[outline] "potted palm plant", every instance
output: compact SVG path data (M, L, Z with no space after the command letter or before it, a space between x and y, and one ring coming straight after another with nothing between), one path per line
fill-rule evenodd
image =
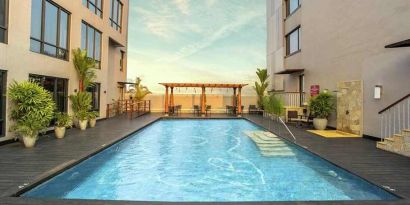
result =
M315 129L320 130L325 130L327 126L328 122L328 118L334 109L334 96L329 93L325 92L321 92L320 94L310 99L309 106L311 112L315 117L313 121L313 122Z
M257 94L258 98L258 99L257 103L259 108L263 109L264 105L264 97L267 89L269 85L268 80L269 76L267 70L268 69L260 69L258 68L256 73L258 77L259 81L260 82L255 82L255 86L253 87Z
M36 83L25 81L20 83L14 82L8 87L8 95L12 103L11 112L11 118L15 123L10 127L12 131L16 132L19 138L24 144L28 148L34 147L39 133L45 130L49 126L53 116L55 104L50 93Z
M92 101L92 97L90 93L84 92L78 92L78 93L74 95L70 95L69 97L72 103L71 105L74 113L75 119L77 122L76 126L80 127L81 130L85 130L87 126L88 122L88 115L89 109L90 111L92 107L91 103Z
M65 134L66 128L68 128L72 126L72 120L71 116L66 113L56 113L56 121L55 130L54 128L56 138L60 139L64 138Z
M74 48L72 52L73 54L73 63L76 70L79 78L79 91L82 92L89 86L93 83L97 76L96 75L95 69L96 67L96 63L94 59L88 57L87 52L86 50L82 50L79 48L75 49Z
M95 111L91 111L93 112L89 112L88 115L89 126L92 128L94 128L96 125L96 120L99 115L99 113Z

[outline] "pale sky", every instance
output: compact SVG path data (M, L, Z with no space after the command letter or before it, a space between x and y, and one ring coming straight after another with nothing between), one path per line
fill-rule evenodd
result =
M143 77L143 84L155 93L163 93L165 89L157 84L161 82L228 83L249 83L251 86L256 79L255 68L266 68L266 0L130 0L129 33L128 58L128 78L133 79L137 76ZM253 93L249 85L248 94Z

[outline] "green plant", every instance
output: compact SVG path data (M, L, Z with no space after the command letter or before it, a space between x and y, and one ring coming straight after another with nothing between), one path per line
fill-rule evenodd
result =
M21 135L32 137L36 137L40 132L49 126L52 119L55 107L55 104L50 93L46 90L34 82L24 81L19 83L15 82L11 83L8 89L8 95L12 103L11 114L11 118L16 123L9 128L14 131Z
M58 112L60 113L56 113L55 118L56 116L56 126L59 127L66 127L68 128L72 126L73 120L72 122L72 117L66 113L64 113Z
M269 76L267 70L268 69L260 69L258 68L256 73L258 77L259 81L260 82L255 82L255 86L253 87L257 94L258 98L258 99L257 103L259 107L263 109L264 108L263 101L264 95L265 97L266 89L267 89L269 85L268 80Z
M142 79L139 77L136 78L135 91L134 98L139 101L143 99L146 95L151 94L151 93L147 87L142 85L141 83Z
M96 119L99 115L99 113L95 111L91 111L93 112L88 112L88 118L89 120L94 119Z
M263 101L262 101L265 111L271 114L274 114L278 116L282 116L284 112L284 104L282 100L275 95L273 93L272 95L263 97Z
M79 90L80 92L84 91L84 89L90 86L96 78L96 71L95 73L96 64L95 60L87 56L87 51L78 48L72 50L73 56L73 63L78 75L79 79Z
M71 104L74 114L74 116L79 120L87 120L89 115L88 113L89 111L92 107L91 102L92 104L92 97L90 93L84 92L78 92L78 93L74 95L70 95L69 97L72 103L72 106Z
M70 101L71 99L72 104L72 106L71 104L74 113L81 111L86 111L88 112L92 107L91 102L92 104L92 97L90 93L86 92L79 92L77 93L69 96Z
M321 92L320 94L310 99L309 103L309 107L312 114L314 116L317 118L327 119L335 108L334 107L335 103L334 102L334 96L329 93L325 92Z

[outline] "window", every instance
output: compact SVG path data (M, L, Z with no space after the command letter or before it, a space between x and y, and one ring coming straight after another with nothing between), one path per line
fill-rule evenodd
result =
M286 3L286 16L288 16L294 13L300 6L300 0L287 0Z
M31 27L30 49L34 52L40 53L61 59L68 60L69 51L68 46L69 14L69 13L62 8L55 4L47 0L32 0Z
M6 86L7 81L6 76L7 76L7 72L3 70L0 70L0 97L1 95L0 104L0 110L1 114L0 115L0 135L1 137L5 136L5 132L6 128L5 124L6 112L6 94L7 84Z
M83 5L85 6L94 13L101 18L103 17L102 8L102 0L82 0Z
M110 21L111 27L112 27L116 30L121 32L122 18L123 4L118 0L111 0L110 4L111 6Z
M92 110L95 111L99 111L100 109L100 90L101 84L99 83L94 83L94 84L90 86L85 90L90 93L92 97Z
M101 36L102 36L101 32L100 32L90 25L83 21L81 31L81 47L83 50L87 50L87 54L89 58L91 58L95 60L97 64L97 68L101 68Z
M300 51L300 26L299 26L288 34L286 36L286 55L288 56L293 54L299 51Z
M124 60L125 56L125 52L123 51L119 51L121 52L120 65L120 71L124 71L124 62L125 58Z
M67 112L68 88L68 80L63 78L59 78L47 76L32 74L29 75L29 80L37 83L52 94L53 99L56 104L56 110L59 112Z
M7 34L8 10L8 0L0 0L0 42L2 43L6 43L7 41Z

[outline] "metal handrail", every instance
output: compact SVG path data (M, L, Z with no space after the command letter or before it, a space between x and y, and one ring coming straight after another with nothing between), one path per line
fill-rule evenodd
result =
M408 96L404 98L389 106L385 109L380 112L379 111L380 121L380 137L384 139L385 138L391 137L395 134L399 134L401 133L403 129L407 129L410 128L410 96Z
M383 110L379 111L379 114L383 114L381 113L385 112L396 105L410 97L410 92L409 94L398 100L385 108Z

